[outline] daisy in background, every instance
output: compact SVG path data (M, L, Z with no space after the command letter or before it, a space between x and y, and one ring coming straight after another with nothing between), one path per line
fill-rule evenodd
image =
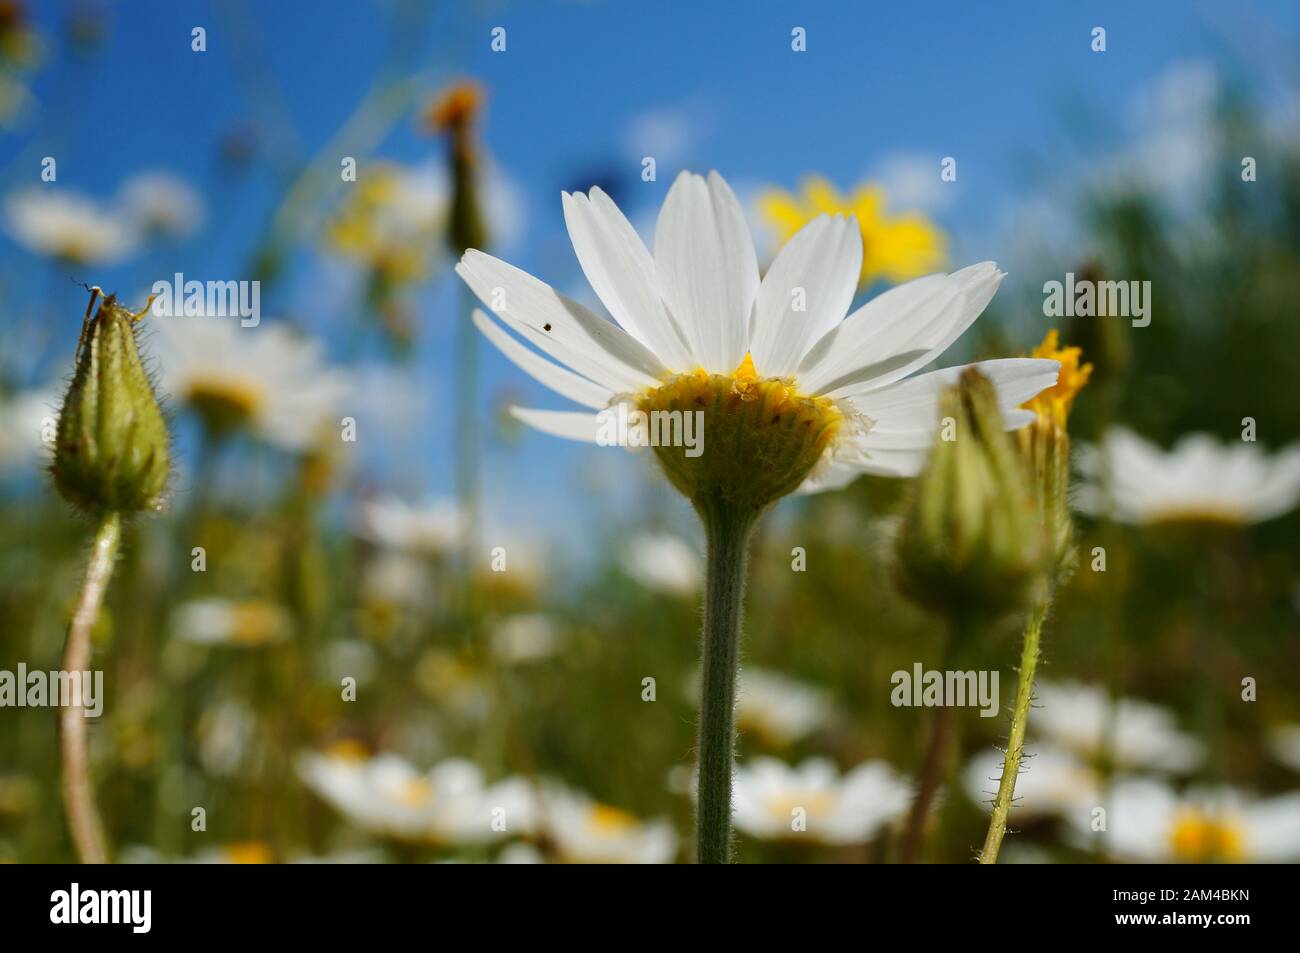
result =
M456 502L449 499L436 499L413 504L394 496L382 496L357 503L353 529L359 537L381 548L422 556L441 557L453 554L461 544L466 526L465 516Z
M1198 789L1180 795L1161 781L1123 778L1111 787L1105 801L1105 831L1095 831L1092 808L1072 812L1071 817L1077 841L1085 847L1100 841L1107 853L1119 861L1157 863L1279 863L1300 860L1300 792L1266 799L1232 788Z
M1251 442L1221 443L1209 434L1191 434L1183 437L1167 452L1122 427L1108 430L1100 447L1087 448L1079 454L1078 469L1093 482L1080 488L1076 507L1082 512L1134 524L1204 523L1237 526L1265 521L1286 514L1300 502L1300 444L1294 444L1271 455Z
M1021 763L1009 816L1018 822L1067 814L1100 803L1102 780L1100 772L1074 753L1049 744L1031 742L1026 745L1024 758ZM991 808L1003 770L1004 754L999 750L990 750L974 757L966 767L963 777L965 789L971 800L982 805L987 811Z
M205 216L205 204L199 193L184 179L171 173L157 171L140 173L125 182L120 189L118 204L122 212L142 235L182 238L190 237L202 227Z
M1300 772L1300 724L1285 724L1274 726L1270 731L1268 737L1268 746L1275 759L1295 772Z
M1163 771L1180 774L1194 771L1204 760L1204 746L1196 738L1178 729L1174 712L1143 700L1125 697L1112 700L1104 688L1072 682L1043 682L1036 686L1037 701L1031 731L1093 763L1099 762L1105 743L1107 756L1117 767L1145 771Z
M698 855L703 862L725 862L728 857L737 640L749 538L760 516L780 498L798 489L815 490L844 485L864 473L907 477L920 471L938 427L937 399L963 372L956 367L908 378L943 353L973 323L994 294L1003 275L989 262L948 275L931 275L884 293L846 317L860 279L864 254L860 227L855 219L820 215L792 236L762 277L742 207L717 172L705 177L682 172L669 190L656 225L653 255L604 191L561 196L568 230L583 272L618 324L600 317L537 279L481 251L468 249L455 270L502 323L476 311L475 324L512 362L556 392L589 410L580 412L514 408L514 416L547 433L592 443L638 443L645 429L608 439L609 423L635 412L644 419L692 416L708 446L653 445L668 480L691 501L704 524L708 551L700 739ZM1009 430L1026 425L1035 415L1017 407L1057 381L1057 361L1023 358L981 363Z
M628 575L649 590L678 597L696 596L703 584L703 568L696 549L680 537L669 533L641 533L629 540L621 554L621 565Z
M759 757L735 768L735 826L750 836L762 839L807 839L836 846L869 842L882 828L903 816L911 800L911 786L882 761L867 761L841 776L832 762L822 758L809 759L796 768L773 758Z
M10 195L5 204L6 229L13 239L31 252L76 265L110 265L125 259L136 250L141 238L133 220L121 210L74 191L51 185L26 189Z
M265 600L235 600L219 598L206 598L182 603L173 610L170 627L174 637L182 641L203 645L223 645L239 647L255 647L284 642L292 632L292 618L284 607Z
M30 390L8 395L0 395L0 472L30 467L39 462L46 451L44 436L47 429L52 433L52 427L57 418L58 395L52 390Z
M367 757L350 745L343 745L326 754L308 753L298 759L298 773L306 785L360 828L402 841L442 846L477 846L532 832L535 820L534 796L528 784L516 778L487 785L480 769L471 762L458 759L445 760L423 774L395 754Z
M666 820L643 821L623 809L604 804L555 782L550 782L543 787L538 804L542 831L561 861L572 863L618 864L662 864L672 862L676 852L679 837Z
M327 365L322 345L276 323L244 328L235 320L207 317L167 317L151 322L153 351L161 370L163 391L201 420L208 436L216 441L245 431L279 449L303 453L319 440L323 428L337 423L336 410L351 388L345 373Z
M825 692L775 672L747 667L738 675L736 723L741 732L751 732L768 744L778 747L790 745L814 732L824 725L831 712L830 700Z
M494 621L491 625L491 646L493 654L500 661L511 664L524 664L543 660L554 656L562 646L562 639L553 620L543 613L525 612L508 615Z
M922 214L913 212L892 216L886 212L887 200L884 188L876 183L862 183L848 195L843 195L827 180L819 176L810 176L803 181L800 191L794 193L775 188L767 189L758 196L756 205L761 219L769 225L783 245L811 222L824 214L849 216L859 224L863 251L858 282L865 288L880 279L895 283L910 280L943 266L946 256L946 240L944 234Z

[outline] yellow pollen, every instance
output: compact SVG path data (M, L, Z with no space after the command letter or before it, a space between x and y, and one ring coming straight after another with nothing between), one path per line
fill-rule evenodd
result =
M237 603L231 607L230 640L233 644L244 645L259 645L274 641L284 633L284 618L279 609L267 603L255 601Z
M793 377L764 377L759 374L749 353L731 374L713 374L701 368L667 377L660 386L643 391L635 400L637 409L645 414L650 443L671 482L692 501L713 500L759 509L796 489L819 462L840 431L846 416L832 399L800 394ZM667 437L695 432L700 442L693 452L679 441ZM683 424L699 423L695 431L687 430Z
M1239 862L1245 859L1245 837L1239 826L1235 825L1231 819L1212 817L1196 809L1184 809L1177 817L1170 834L1171 847L1174 856L1178 861L1198 863L1219 862Z
M1059 347L1059 331L1052 329L1046 335L1043 341L1031 351L1030 357L1057 360L1061 365L1057 383L1042 392L1024 404L1024 408L1034 411L1040 419L1047 419L1064 429L1075 398L1087 383L1093 370L1093 364L1081 364L1082 349L1078 347Z
M604 804L596 804L591 807L588 816L589 827L595 832L601 835L610 836L620 835L636 828L640 824L635 816L619 808Z

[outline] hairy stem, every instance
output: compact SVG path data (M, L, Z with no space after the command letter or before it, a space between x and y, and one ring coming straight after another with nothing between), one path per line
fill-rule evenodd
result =
M1049 604L1045 599L1030 614L1025 627L1015 702L1001 780L994 802L986 839L979 857L979 864L992 864L996 862L1006 830L1008 815L1013 801L1016 782L1022 760L1024 743L1036 669L1040 653L1040 635Z
M62 791L67 816L78 858L83 863L105 863L107 859L102 828L97 809L89 761L86 718L81 698L64 707L61 713ZM63 672L88 672L92 653L91 632L108 586L121 537L121 518L117 512L109 512L102 520L95 537L84 580L68 634L63 665Z
M729 863L731 835L731 800L735 726L734 714L738 660L738 643L749 539L756 521L756 514L720 504L700 507L707 538L707 568L703 633L703 665L698 746L697 863Z

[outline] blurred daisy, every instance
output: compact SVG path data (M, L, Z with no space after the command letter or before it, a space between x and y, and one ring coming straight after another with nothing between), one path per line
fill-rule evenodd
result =
M433 257L440 248L439 239L448 209L449 196L445 177L431 167L409 168L393 162L371 163L360 172L347 200L326 230L327 245L334 252L357 261L370 269L382 291L424 279L429 273Z
M1094 832L1092 810L1081 810L1072 815L1078 840L1089 845L1099 837L1106 851L1117 859L1133 862L1231 863L1235 862L1276 863L1300 860L1300 792L1263 800L1233 788L1194 790L1182 795L1156 780L1123 779L1112 786L1104 803L1106 830Z
M171 626L174 636L180 640L205 645L222 645L249 647L271 644L283 641L288 638L292 630L292 624L288 612L281 606L262 600L234 600L218 598L205 598L180 604L173 612Z
M683 597L692 596L699 592L703 582L703 571L700 557L696 549L680 537L666 533L643 533L632 538L623 549L621 562L625 572L640 584L653 591Z
M452 846L482 845L532 831L534 820L534 797L527 783L512 778L488 785L479 769L474 763L457 759L443 761L423 775L397 755L385 754L366 759L347 746L328 754L305 754L299 759L298 772L308 787L356 824L366 830L405 841Z
M555 655L560 647L560 638L552 619L541 613L517 613L500 619L492 626L491 643L494 655L502 661L509 663L523 663L541 660Z
M824 692L777 673L746 667L738 676L736 720L741 732L751 732L770 744L778 746L788 745L808 735L824 724L831 711L829 699Z
M546 786L539 804L544 831L562 861L573 863L610 864L669 864L675 855L678 839L671 825L665 820L642 821L626 811L593 800L585 795L553 783Z
M1048 816L1064 815L1099 803L1102 780L1100 774L1077 756L1052 745L1028 743L1016 783L1011 816L1021 821ZM970 798L990 811L1003 770L1004 756L1001 750L990 750L973 758L964 772L965 789Z
M1109 756L1120 767L1181 773L1193 770L1203 761L1203 746L1197 739L1179 730L1174 714L1167 709L1134 698L1118 698L1114 705L1104 688L1071 682L1044 682L1036 686L1037 705L1031 725L1034 732L1094 762L1100 758L1104 741L1110 741Z
M210 317L192 318L170 317L152 321L154 352L161 368L163 390L198 415L210 435L220 438L245 429L273 445L289 451L304 451L321 437L321 428L334 421L334 412L350 388L344 373L326 365L321 343L295 334L285 326L273 324L244 328L236 321Z
M5 206L7 230L13 239L30 251L79 265L108 265L124 259L135 250L140 238L133 222L120 211L101 204L86 196L59 187L48 186L30 188L9 196Z
M454 552L461 543L466 526L466 518L457 503L449 499L438 499L412 505L392 495L361 501L357 506L354 524L357 535L374 545L389 549L430 556L442 556Z
M198 192L183 179L173 174L164 172L145 172L134 176L121 187L119 202L124 213L142 234L182 237L190 236L202 226L205 215L204 202Z
M809 759L796 768L773 758L759 757L737 767L734 780L734 821L737 828L759 839L806 838L828 844L851 844L869 841L883 827L905 813L911 799L911 787L886 764L879 761L864 762L841 777L833 763L824 758Z
M1221 443L1207 433L1183 436L1168 453L1124 428L1111 428L1104 437L1101 448L1088 448L1079 456L1079 469L1094 482L1080 488L1077 506L1082 512L1137 524L1182 523L1252 524L1284 515L1300 502L1300 444L1294 444L1270 456L1252 442Z
M0 397L0 471L28 467L40 460L45 450L43 435L48 423L51 427L57 418L56 407L59 399L53 391L33 390Z
M228 697L203 713L196 728L199 760L206 772L217 777L232 777L238 774L248 761L253 742L256 725L255 713L242 701Z
M765 419L734 439L765 439L771 431L800 425L808 435L788 469L796 481L812 470L804 489L822 489L847 483L861 472L900 476L917 474L933 442L938 394L957 380L961 367L906 377L937 358L974 322L998 288L1002 275L992 263L979 264L950 275L932 275L882 294L845 318L857 286L863 252L858 225L851 219L819 215L788 242L761 280L756 255L740 204L721 176L682 173L671 188L659 215L653 257L613 202L601 189L562 197L570 236L588 281L619 324L608 322L533 277L480 251L469 250L456 271L509 328L558 363L527 348L481 311L474 318L481 331L522 369L558 393L591 409L587 413L513 408L515 416L540 430L571 439L600 443L607 420L595 412L616 405L651 413L681 403L732 407L739 427L742 406L772 407L779 425ZM1056 381L1057 362L1023 358L983 362L978 368L995 384L1008 429L1019 428L1034 418L1016 407Z
M859 284L866 286L881 278L893 283L907 281L942 267L946 255L944 234L922 213L909 213L892 216L886 212L887 201L884 188L876 183L862 183L849 195L843 195L826 179L812 175L803 181L801 192L793 193L773 188L759 194L757 205L760 216L776 233L781 243L788 241L803 228L823 214L851 216L857 222L863 248Z
M1278 761L1295 771L1300 772L1300 724L1286 724L1273 727L1269 734L1268 742L1271 752Z

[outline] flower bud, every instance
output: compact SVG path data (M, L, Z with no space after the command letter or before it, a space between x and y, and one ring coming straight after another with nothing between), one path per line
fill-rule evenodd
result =
M486 249L489 239L479 189L479 152L476 140L476 126L481 116L485 95L481 87L470 81L461 81L451 85L431 107L426 116L427 125L432 131L446 134L448 138L448 162L452 186L452 196L448 227L448 244L458 255L470 248Z
M73 378L62 403L51 470L56 487L68 502L95 512L152 510L159 508L169 475L169 436L166 422L137 349L134 315L111 295L104 299L93 319L88 316L78 348ZM99 292L92 292L91 308Z
M956 387L949 389L940 400L941 429L926 468L918 478L900 526L897 548L899 588L919 605L955 619L992 621L1006 612L1027 607L1040 589L1044 557L1043 529L1024 479L1023 468L1005 431L993 385L975 369L966 370Z

